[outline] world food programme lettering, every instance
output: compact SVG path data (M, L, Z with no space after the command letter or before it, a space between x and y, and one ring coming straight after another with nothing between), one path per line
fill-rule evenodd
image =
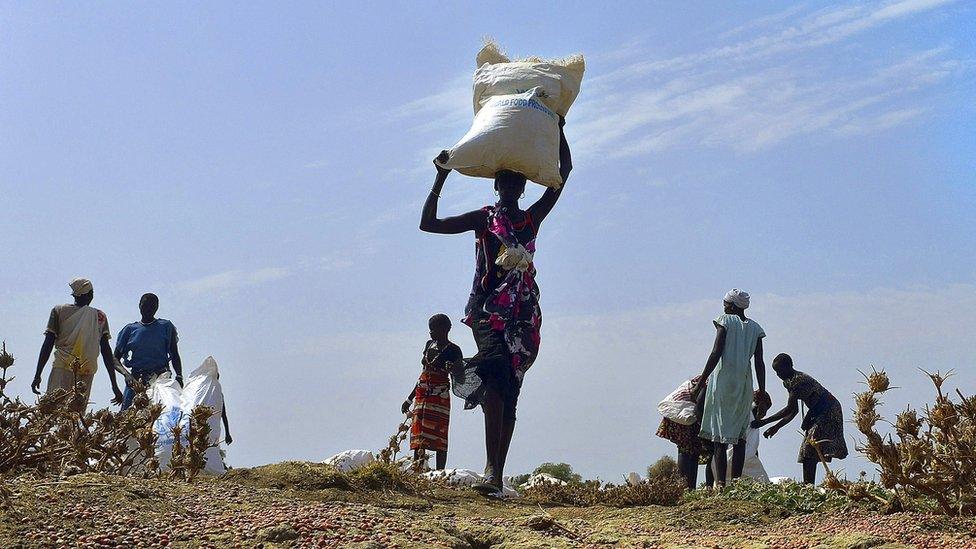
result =
M545 106L534 99L517 98L507 97L493 97L490 102L491 106L503 107L508 106L520 108L524 108L526 107L536 109L546 114L551 118L556 119L556 115Z

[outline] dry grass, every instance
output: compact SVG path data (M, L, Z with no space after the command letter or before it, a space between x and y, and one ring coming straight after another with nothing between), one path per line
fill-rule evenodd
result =
M581 507L597 505L603 505L615 507L626 507L651 505L670 506L677 505L681 500L685 490L684 480L674 476L664 476L647 480L634 485L626 484L622 485L606 484L593 480L576 483L560 484L541 482L534 486L523 490L522 495L525 500L533 503L577 506Z

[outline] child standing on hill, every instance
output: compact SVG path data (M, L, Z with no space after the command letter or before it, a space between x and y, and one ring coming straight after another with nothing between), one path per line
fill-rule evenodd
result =
M809 408L803 419L801 427L805 435L799 453L798 462L802 464L804 483L815 484L817 464L821 461L810 439L817 441L825 461L830 462L833 458L842 459L847 457L848 451L844 437L843 416L842 408L838 400L812 377L794 369L792 357L784 353L776 356L772 365L775 372L782 381L789 394L789 400L786 407L765 419L754 421L752 427L757 428L779 421L763 433L764 437L771 438L784 426L794 419L798 413L798 401L801 401Z
M450 412L450 381L449 374L452 368L462 360L462 351L458 346L447 339L451 326L450 320L445 314L437 314L429 319L430 339L424 347L422 361L423 369L417 383L401 407L404 414L409 413L413 402L413 420L411 430L410 448L414 451L415 460L419 459L424 451L431 450L436 452L436 469L443 470L446 466Z
M762 339L766 335L758 323L746 317L744 311L750 304L749 294L738 289L732 289L723 297L724 313L713 321L717 331L713 347L702 374L702 379L693 390L693 396L696 401L701 392L705 390L705 401L702 415L700 437L713 442L713 456L716 486L724 486L727 478L727 448L733 444L732 477L737 478L741 476L745 455L745 435L750 422L753 399L753 380L749 363L754 359L756 376L759 388L758 394L765 394L765 367L762 354Z

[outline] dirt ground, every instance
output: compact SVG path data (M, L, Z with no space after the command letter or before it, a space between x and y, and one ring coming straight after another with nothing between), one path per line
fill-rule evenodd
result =
M703 500L672 507L545 507L517 500L503 501L488 500L462 489L437 488L422 496L357 489L314 464L286 463L251 469L236 469L222 479L202 479L190 485L173 481L145 480L86 474L56 480L22 477L6 483L13 493L12 508L0 511L0 547L361 547L365 548L402 547L496 548L517 547L736 547L815 548L976 547L976 520L906 513L885 516L858 510L792 516L781 508L753 503Z

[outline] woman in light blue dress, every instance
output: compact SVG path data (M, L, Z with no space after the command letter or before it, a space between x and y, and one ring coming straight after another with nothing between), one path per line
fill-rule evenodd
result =
M693 394L696 398L704 389L705 395L701 423L700 437L713 442L713 462L716 470L715 479L716 486L723 486L726 481L728 445L733 445L732 472L733 479L741 477L745 454L745 433L750 421L753 401L753 378L750 366L753 359L759 390L758 396L765 395L765 367L762 354L762 339L766 335L758 323L743 314L750 302L748 293L734 288L724 298L724 313L713 321L717 331L712 351L701 376L707 383L696 385Z

